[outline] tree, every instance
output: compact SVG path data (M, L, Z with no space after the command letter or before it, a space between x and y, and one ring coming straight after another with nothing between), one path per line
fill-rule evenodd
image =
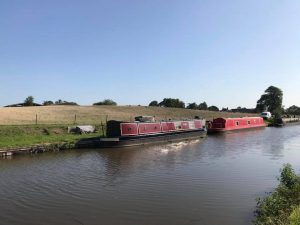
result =
M168 98L164 98L162 102L159 103L159 106L166 107L181 108L185 108L185 104L184 102L179 100L179 99Z
M195 103L189 103L187 107L185 108L190 109L198 109L198 105L194 102Z
M300 107L294 105L286 109L286 113L288 114L295 115L300 115Z
M151 101L149 105L150 106L159 106L158 101L154 100L155 101Z
M105 99L105 100L98 102L97 102L92 105L111 105L116 106L117 104L117 103L110 99Z
M53 105L54 104L53 101L44 101L43 104L44 106Z
M56 105L79 105L75 102L72 102L64 101L60 99L56 101L55 104Z
M198 108L200 109L198 110L207 110L208 108L207 103L205 101L202 103L200 103Z
M277 115L278 116L282 114L282 103L283 95L282 90L274 86L269 86L265 91L265 92L257 102L256 108L258 112L269 111L273 114Z
M62 104L64 102L60 99L56 101L55 104L58 105Z
M34 104L34 97L32 96L28 96L24 101L24 106L33 106Z
M219 108L215 106L211 106L207 108L209 109L207 110L212 111L219 111Z

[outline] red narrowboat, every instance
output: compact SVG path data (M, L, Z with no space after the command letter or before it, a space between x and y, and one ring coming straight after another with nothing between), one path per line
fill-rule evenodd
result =
M133 146L157 143L169 142L193 139L202 138L206 136L207 132L204 119L196 119L195 120L179 121L157 122L153 121L147 122L134 121L136 122L109 121L107 122L106 137L104 138L89 138L80 140L76 145L77 148L103 148L122 147Z
M243 117L241 118L217 118L212 121L208 121L208 132L210 133L214 133L221 132L238 130L254 128L265 127L267 126L264 121L263 118L259 117Z

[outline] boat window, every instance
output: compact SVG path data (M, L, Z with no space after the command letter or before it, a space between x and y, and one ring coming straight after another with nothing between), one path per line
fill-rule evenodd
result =
M235 125L238 126L239 125L239 121L235 121Z
M247 123L249 125L252 123L248 120Z

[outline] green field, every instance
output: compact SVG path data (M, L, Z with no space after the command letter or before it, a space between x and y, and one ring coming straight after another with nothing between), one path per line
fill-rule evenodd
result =
M6 125L2 125L0 128L0 149L11 149L19 147L26 147L38 144L62 143L64 142L73 143L77 141L82 138L99 136L103 135L102 129L98 129L97 133L91 134L82 134L84 135L76 134L69 134L68 131L67 126L63 125L10 125L12 126Z
M106 119L111 120L133 121L135 116L146 115L155 116L156 120L179 119L192 119L196 116L207 119L211 119L219 117L232 117L251 116L255 114L232 113L224 112L215 112L200 110L195 110L171 108L136 106L47 106L43 107L31 107L9 108L0 108L0 149L4 149L20 147L24 147L40 144L68 142L75 142L80 139L86 137L91 137L103 135L102 129L100 125L101 123L105 124ZM94 125L98 128L98 132L94 134L83 135L67 134L68 127L76 124L81 125Z

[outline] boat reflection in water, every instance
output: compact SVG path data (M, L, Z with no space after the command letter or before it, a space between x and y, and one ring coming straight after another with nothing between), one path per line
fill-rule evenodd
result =
M272 128L248 130L241 132L226 133L226 135L213 135L203 139L173 143L110 149L86 149L28 156L18 156L10 160L0 160L0 205L1 217L0 224L21 225L58 224L62 225L75 224L86 224L93 225L102 224L111 225L170 224L174 225L189 224L208 224L212 225L227 224L234 225L251 224L256 204L255 199L264 195L278 185L276 178L283 163L291 163L296 172L300 170L300 160L299 156L300 142L300 129L296 126L288 126L283 129Z

